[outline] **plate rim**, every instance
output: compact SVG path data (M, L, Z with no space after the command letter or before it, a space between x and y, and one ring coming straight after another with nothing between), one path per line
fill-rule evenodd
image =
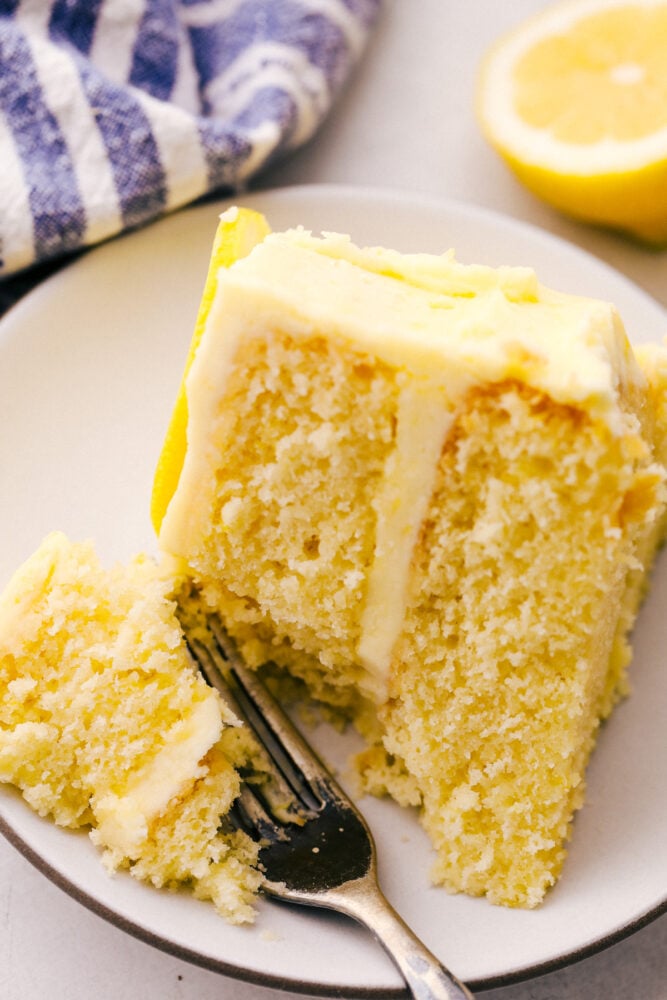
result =
M385 203L389 200L483 220L487 224L525 233L530 240L542 242L544 246L559 245L563 252L580 258L664 315L667 330L667 309L644 289L618 270L588 251L531 223L483 206L456 199L423 194L406 189L335 184L301 184L280 188L258 188L229 197L211 198L182 208L161 218L158 224L188 213L227 207L231 204L256 204L265 199L283 201L318 198ZM113 925L163 952L185 960L200 967L246 982L270 988L317 996L390 1000L406 996L401 988L345 986L292 978L237 965L179 944L118 912L75 883L43 857L14 829L6 818L0 814L0 834L42 874L72 898ZM510 969L505 973L467 980L473 990L486 990L516 984L563 968L592 956L629 937L667 912L667 892L664 898L614 930L577 948L573 948L544 961ZM21 320L22 312L39 306L40 298L47 297L64 275L97 252L151 228L142 227L96 245L76 256L10 307L0 320L0 351L5 330Z
M34 301L50 290L67 272L86 261L90 256L170 221L188 214L245 203L258 201L265 198L285 200L322 197L336 199L384 202L390 201L408 202L422 208L476 216L482 220L523 232L531 239L550 245L558 246L562 251L586 261L596 269L664 315L667 335L667 304L662 304L646 289L616 267L586 248L580 246L564 236L551 232L535 223L515 217L498 209L446 195L440 196L411 189L381 185L365 185L326 182L294 184L281 187L256 187L225 196L213 194L165 213L150 222L119 233L64 257L61 267L13 303L0 317L0 339L4 329L24 307L31 308Z
M171 941L130 920L76 885L47 861L14 831L10 824L0 814L0 834L37 870L69 897L112 925L164 953L188 962L198 967L254 985L316 997L350 1000L405 1000L405 991L400 988L329 986L307 980L282 977L231 964L200 953ZM568 967L602 952L628 938L667 913L667 895L663 901L616 930L589 944L562 954L550 960L500 975L466 980L466 985L473 991L485 991L519 984Z

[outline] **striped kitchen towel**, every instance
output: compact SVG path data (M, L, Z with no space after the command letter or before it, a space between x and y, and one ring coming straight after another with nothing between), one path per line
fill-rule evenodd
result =
M382 0L0 0L0 277L94 243L152 219L212 191L239 189L264 166L308 139L319 125L363 48Z

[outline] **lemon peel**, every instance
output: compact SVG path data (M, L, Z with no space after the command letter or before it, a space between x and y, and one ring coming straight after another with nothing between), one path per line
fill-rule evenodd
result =
M158 534L169 503L176 489L182 468L187 446L188 405L185 385L187 376L202 336L211 306L216 294L220 269L230 267L235 261L245 256L270 233L270 228L264 216L257 212L246 208L232 207L220 216L212 248L208 271L182 379L154 477L150 511L153 527Z

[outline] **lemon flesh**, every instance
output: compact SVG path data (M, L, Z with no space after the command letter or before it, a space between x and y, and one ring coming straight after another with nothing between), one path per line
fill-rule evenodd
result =
M667 240L667 2L640 0L625 4L607 0L576 0L551 7L499 41L486 58L481 70L478 94L478 115L484 134L528 188L555 207L574 217L627 231L646 242L663 246Z
M245 256L268 235L270 228L264 217L259 213L250 209L233 207L221 215L214 239L207 276L182 380L154 477L150 512L154 529L158 534L165 513L179 481L187 446L188 407L185 386L186 379L204 330L210 309L216 295L219 270L230 267L237 259Z

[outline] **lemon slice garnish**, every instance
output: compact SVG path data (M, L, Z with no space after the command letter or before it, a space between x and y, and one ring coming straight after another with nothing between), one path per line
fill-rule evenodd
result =
M185 381L202 336L211 306L215 298L220 270L229 267L237 260L247 255L271 230L262 214L249 209L234 207L221 215L215 236L206 280L183 376L155 474L151 502L151 518L155 531L159 534L162 521L170 501L176 489L184 461L187 445L188 408Z
M667 0L569 0L546 9L498 41L482 63L477 98L478 117L486 137L530 190L555 207L576 218L624 230L651 244L667 244Z

